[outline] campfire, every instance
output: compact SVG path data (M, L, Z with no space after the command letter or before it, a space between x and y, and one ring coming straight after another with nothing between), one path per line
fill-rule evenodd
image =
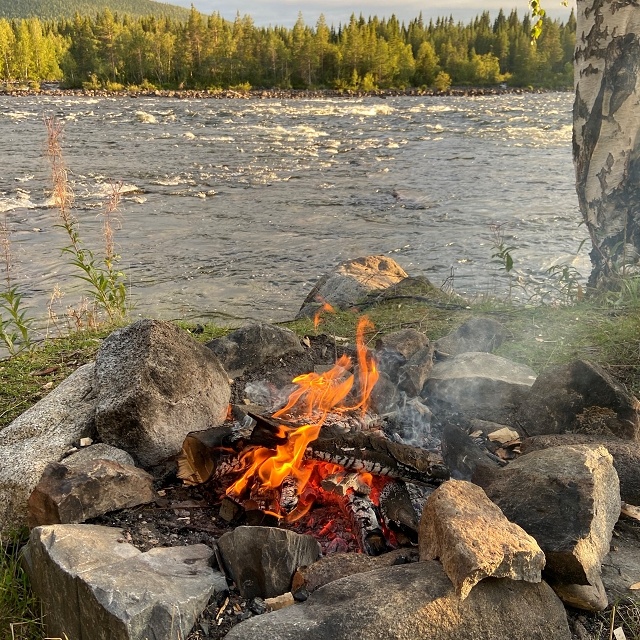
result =
M374 327L365 316L357 325L355 356L341 355L328 370L310 372L292 379L294 387L283 406L269 414L230 406L229 418L223 426L187 435L178 464L178 476L188 485L205 485L213 499L220 502L220 517L231 523L300 527L319 536L335 533L334 529L351 530L359 551L375 556L404 542L414 541L423 504L435 484L446 478L447 473L439 454L387 438L383 430L384 418L370 413L370 397L379 376L376 360L365 344L365 334ZM330 512L321 526L311 512L321 508Z

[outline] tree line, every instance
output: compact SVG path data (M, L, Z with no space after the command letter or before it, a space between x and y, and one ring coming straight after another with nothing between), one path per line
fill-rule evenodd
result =
M301 14L293 27L256 27L249 16L240 16L230 22L216 13L207 17L192 7L186 22L163 16L136 17L115 14L107 9L92 17L76 14L74 18L49 21L32 18L17 20L0 19L0 77L7 82L62 80L66 87L102 88L143 87L211 89L243 86L289 89L337 88L358 90L399 89L410 87L487 86L501 84L565 89L573 85L573 56L576 24L573 12L566 22L547 20L538 41L531 43L531 19L527 13L521 20L514 9L507 17L501 10L493 22L486 11L467 24L444 17L425 24L421 16L404 25L395 18L351 17L347 25L329 26L322 15L313 27L306 25Z

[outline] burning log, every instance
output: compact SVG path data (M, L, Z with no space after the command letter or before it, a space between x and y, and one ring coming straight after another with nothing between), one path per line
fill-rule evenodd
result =
M354 526L362 551L368 555L375 556L380 555L388 550L386 540L375 512L373 503L368 496L359 495L353 492L349 492L344 498L342 503L342 507Z
M347 469L358 471L366 471L373 474L406 480L414 480L420 482L440 482L449 478L449 473L439 454L417 447L391 441L381 436L366 432L338 433L330 427L326 427L320 433L318 439L310 443L307 449L307 455L313 458L340 465Z
M340 496L345 496L351 490L360 495L369 495L371 491L371 487L367 484L363 480L359 473L346 473L335 473L328 476L321 481L321 487L325 490Z
M282 481L279 503L281 512L287 515L294 511L298 505L299 499L298 482L294 477L288 476Z

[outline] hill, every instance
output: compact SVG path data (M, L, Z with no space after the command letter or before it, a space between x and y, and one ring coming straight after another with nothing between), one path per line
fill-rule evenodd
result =
M136 16L160 15L165 16L178 20L186 20L190 10L178 6L152 0L19 0L0 0L0 17L9 19L35 17L45 20L56 19L66 17L73 17L76 12L82 15L94 17L99 12L108 8L114 13Z

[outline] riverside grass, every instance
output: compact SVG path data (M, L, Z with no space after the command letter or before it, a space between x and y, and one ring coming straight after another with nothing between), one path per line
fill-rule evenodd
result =
M511 336L498 350L499 355L527 364L537 371L578 358L586 358L603 366L634 393L640 396L640 300L633 297L614 308L600 300L584 300L569 306L520 306L492 301L473 304L460 304L461 298L443 295L438 301L425 301L423 288L418 284L416 289L400 299L381 300L367 307L366 312L376 328L366 336L370 345L378 336L410 326L424 332L433 340L445 335L473 316L493 317L504 324ZM102 340L116 328L122 325L122 321L92 329L81 330L62 337L48 340L36 348L0 362L0 430L45 395L78 367L94 359ZM39 607L19 562L19 550L26 540L26 531L0 537L0 640L41 640L44 636ZM609 629L622 626L627 638L640 640L640 602L631 600L615 606L593 618L593 640L609 639ZM301 336L321 333L353 339L359 312L345 311L324 316L317 330L309 318L282 324ZM180 322L179 326L193 332L194 338L204 342L227 333L230 329L208 324L203 326Z

